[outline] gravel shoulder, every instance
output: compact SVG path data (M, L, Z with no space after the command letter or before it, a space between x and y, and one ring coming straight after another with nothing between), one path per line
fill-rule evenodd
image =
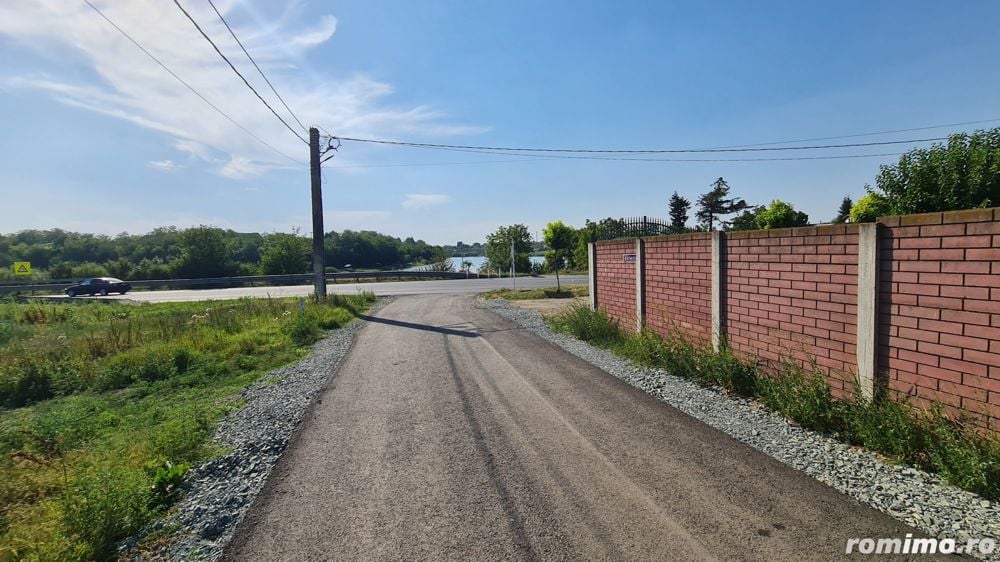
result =
M366 322L358 319L347 326L330 332L327 337L314 344L308 357L300 362L277 369L263 376L239 395L246 405L225 417L217 428L213 441L229 452L194 468L187 479L185 497L167 517L155 523L143 533L126 541L122 546L123 557L135 560L216 560L232 538L238 525L261 490L300 422L319 392L323 390L351 348L355 337ZM133 550L144 538L157 545L151 553L146 546L140 551ZM392 301L392 297L383 297L369 310L370 314Z
M707 388L688 380L673 376L663 370L637 366L605 350L594 347L571 336L553 332L538 312L514 306L506 300L480 301L479 306L490 310L635 387L783 463L803 472L860 502L938 538L954 538L961 544L968 538L992 538L1000 543L1000 505L945 483L937 476L909 467L891 464L873 453L841 443L828 436L804 429L767 410L756 402L731 396L718 389ZM1000 560L999 550L991 556L974 555L985 560Z

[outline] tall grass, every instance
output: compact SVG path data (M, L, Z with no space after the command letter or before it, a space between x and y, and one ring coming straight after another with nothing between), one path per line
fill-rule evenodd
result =
M113 558L115 544L163 513L177 500L180 483L189 467L217 453L210 440L216 420L240 404L235 395L265 372L301 357L323 331L344 325L374 302L371 293L348 297L336 296L319 303L292 299L253 299L208 303L178 303L136 306L78 303L63 305L0 303L0 384L0 559L83 560Z
M1000 439L978 433L958 420L949 419L938 406L929 410L919 410L904 402L888 399L874 401L863 399L835 400L825 376L815 368L803 369L798 363L782 362L776 369L764 370L725 347L717 352L674 331L665 336L648 329L635 333L623 331L606 313L577 305L549 320L554 330L570 334L644 366L662 368L674 375L695 380L740 395L755 398L770 409L807 428L823 432L849 443L863 446L895 460L940 474L946 481L992 500L1000 500Z

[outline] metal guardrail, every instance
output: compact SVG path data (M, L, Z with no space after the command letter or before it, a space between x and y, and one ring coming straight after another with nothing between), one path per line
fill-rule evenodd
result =
M170 289L187 288L232 287L258 284L271 285L307 284L312 282L313 274L292 274L290 275L274 275L242 276L190 279L141 280L127 281L135 289ZM400 280L405 278L446 279L465 279L479 275L468 275L462 272L404 271L380 271L368 272L326 273L327 281L349 280L358 281L372 279L377 280ZM58 280L33 283L19 283L0 285L0 293L62 292L65 287L79 282L79 280Z

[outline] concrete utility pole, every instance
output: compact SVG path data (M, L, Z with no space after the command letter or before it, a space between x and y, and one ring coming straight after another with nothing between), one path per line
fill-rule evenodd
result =
M312 209L313 253L314 285L315 295L317 299L326 297L324 234L320 152L319 143L319 130L313 126L309 131Z
M512 288L516 291L516 258L514 242L512 238L511 247L511 259L512 261L511 266Z

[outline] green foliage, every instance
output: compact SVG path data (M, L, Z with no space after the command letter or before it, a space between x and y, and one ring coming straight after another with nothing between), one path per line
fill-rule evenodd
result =
M265 260L266 240L272 236L200 226L182 231L174 227L159 228L142 235L119 234L113 237L53 230L27 230L8 235L0 235L0 280L12 279L9 265L14 261L31 261L34 279L77 279L87 277L110 276L131 280L166 279L182 276L201 278L226 274L255 275L263 271L302 273L309 265L302 265L296 233L278 235L270 244L270 256ZM327 232L325 240L327 263L336 268L349 264L357 268L404 267L414 263L440 262L447 256L441 248L408 238L403 240L374 232ZM305 257L309 255L309 241L305 239Z
M876 192L886 203L885 214L903 214L966 209L1000 205L1000 127L990 130L981 130L971 134L960 133L950 136L946 145L936 144L929 148L914 149L901 156L897 164L882 166L876 180Z
M0 347L0 404L17 408L0 410L0 509L0 559L104 559L113 554L115 543L141 529L176 501L186 469L216 453L210 441L216 421L239 403L233 398L265 372L302 356L306 338L296 343L284 330L290 319L301 315L317 330L343 326L375 300L371 292L358 295L333 295L321 302L267 299L131 306L99 303L49 306L0 302L0 324L10 326L10 336Z
M483 293L483 298L489 300L495 299L518 300L526 300L556 298L570 298L587 296L590 288L586 285L569 285L565 288L559 289L558 288L528 289L513 290L508 288L499 289Z
M714 230L717 220L724 229L729 223L721 218L724 216L739 212L749 207L742 198L729 198L730 186L721 176L712 185L712 190L698 197L698 209L696 216L702 228L709 231Z
M731 220L726 230L731 231L746 231L758 229L757 220L758 216L764 211L765 207L759 206L753 206L738 215Z
M104 368L98 375L95 381L95 387L99 390L110 390L125 387L140 381L152 382L173 377L182 372L174 361L175 357L180 357L183 365L188 368L190 360L189 356L174 347L165 345L153 345L121 352L111 357Z
M114 469L106 467L91 467L83 470L75 476L71 485L64 491L59 501L66 530L78 538L88 559L104 560L113 558L116 542L139 531L149 519L150 514L148 506L151 493L147 478L141 471Z
M671 220L671 226L679 232L683 232L687 230L687 222L689 218L689 212L691 205L689 200L681 196L675 191L669 200L669 216Z
M439 246L432 246L421 240L414 240L411 236L403 240L372 231L356 231L346 230L340 233L330 232L325 235L326 264L338 268L343 268L348 265L355 269L360 268L385 268L398 267L413 263L431 263L443 261L447 256Z
M802 226L808 225L808 215L800 211L796 211L792 205L786 202L779 200L774 200L769 206L761 210L755 219L756 225L758 229L765 229L784 228Z
M149 509L157 511L170 506L179 499L183 480L191 466L185 463L173 464L168 461L164 461L160 463L148 463L146 472L151 476L152 480Z
M488 235L485 247L485 255L492 267L498 268L502 271L509 271L511 267L511 246L513 242L516 259L516 270L520 272L529 272L531 268L529 254L532 250L531 236L527 227L521 224L506 226L501 226L494 232Z
M874 192L869 192L852 206L850 212L850 218L852 223L864 223L875 222L879 217L891 214L889 203L884 197Z
M321 334L321 330L316 318L303 314L297 313L293 313L286 321L282 328L295 344L301 346L309 345L318 340Z
M561 221L555 221L547 224L543 232L543 238L546 245L551 249L546 255L546 263L554 267L557 279L557 289L561 288L561 284L559 278L559 270L564 267L572 249L576 241L576 231L571 227L566 225Z
M266 235L261 249L260 266L261 273L267 275L278 275L304 273L309 265L309 259L311 248L310 241L299 235L296 230L289 234L283 233L274 233Z
M173 267L176 275L181 278L201 278L230 276L235 274L237 269L233 254L235 249L233 241L227 237L225 231L221 229L207 226L202 226L185 230L181 235L180 239L181 253Z
M995 501L1000 499L1000 439L982 435L947 417L937 408L927 411L916 410L905 403L887 399L873 401L862 399L841 401L833 399L827 379L816 368L806 369L796 362L785 361L763 373L755 365L724 347L718 352L692 342L681 333L672 330L665 336L648 329L635 333L624 332L605 313L583 306L574 308L549 320L553 328L605 348L638 364L664 369L676 376L688 378L741 395L756 398L766 406L807 428L828 433L847 442L863 446L898 460L941 475L946 481Z
M620 343L623 338L623 333L616 320L601 312L591 310L589 306L581 304L575 304L562 314L552 319L553 330L571 334L580 339L601 346L610 346Z
M835 224L842 224L847 222L850 217L850 212L853 205L853 200L849 197L844 197L838 211L836 217L831 221Z
M832 432L841 429L841 421L826 379L821 373L814 371L807 372L794 363L786 362L781 369L767 377L763 377L759 382L761 400L768 407L809 428L824 432Z

